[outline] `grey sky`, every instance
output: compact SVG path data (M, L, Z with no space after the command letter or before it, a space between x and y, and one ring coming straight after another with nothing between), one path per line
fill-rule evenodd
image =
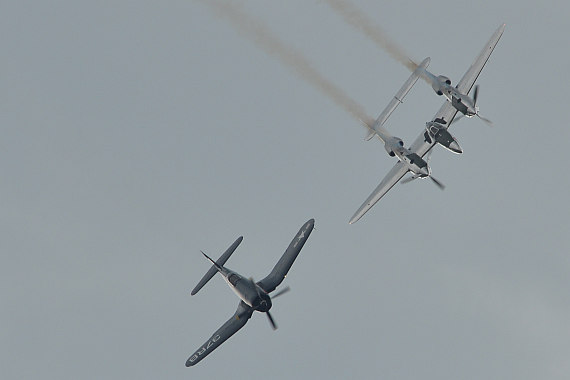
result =
M365 129L349 114L245 38L203 4L195 1L80 2L4 1L0 7L0 33L2 40L0 179L2 265L0 271L0 374L6 379L263 378L506 379L566 379L570 371L569 214L566 146L570 138L565 116L570 67L568 5L563 0L544 3L502 1L458 2L443 0L426 3L360 1L356 3L418 61L430 55L432 71L458 81L494 30L505 21L506 31L479 79L481 113L494 121L494 129L475 119L460 121L452 130L465 152L460 157L438 148L430 161L434 175L448 186L443 193L427 180L394 187L358 224L348 225L349 218L394 164L378 141L364 142ZM340 18L325 2L286 2L242 1L245 8L288 44L301 51L319 72L345 91L372 115L378 114L409 75L409 71ZM214 278L196 297L189 294L209 266L198 251L202 249L215 258L241 234L245 238L226 266L259 280L269 272L301 225L310 218L316 219L316 228L286 279L293 291L275 301L272 313L280 328L273 333L264 316L256 313L246 327L195 368L183 367L187 357L234 312L239 301L220 278ZM420 81L385 126L393 133L410 143L444 101Z

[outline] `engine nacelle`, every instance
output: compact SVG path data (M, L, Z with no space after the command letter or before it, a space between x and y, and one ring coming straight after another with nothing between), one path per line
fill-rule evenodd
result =
M390 156L394 157L395 155L395 151L399 151L403 149L404 145L404 143L400 138L396 137L392 137L386 141L385 144L385 149Z
M451 81L448 77L441 75L437 77L437 82L432 82L432 87L436 93L440 96L443 95L443 90L446 84L447 85L451 85Z
M446 77L446 76L441 75L437 77L440 82L445 82L446 84L451 85L452 82L451 82L450 78Z

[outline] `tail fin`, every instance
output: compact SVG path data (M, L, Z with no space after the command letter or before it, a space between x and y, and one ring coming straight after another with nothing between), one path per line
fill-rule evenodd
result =
M222 267L218 264L215 261L205 254L205 252L201 251L201 252L213 265L217 270L217 271L221 271L222 269Z
M244 237L240 236L223 254L219 259L215 262L203 252L204 256L213 263L212 267L208 271L203 277L193 290L192 289L191 295L195 295L218 271L222 267L242 241Z

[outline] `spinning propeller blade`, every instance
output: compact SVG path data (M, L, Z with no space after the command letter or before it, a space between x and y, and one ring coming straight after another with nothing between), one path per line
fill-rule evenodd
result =
M478 113L477 112L477 116L484 122L491 127L493 127L493 125L492 121L482 116Z
M479 85L475 85L474 89L473 100L474 106L476 105L478 96Z
M267 311L266 314L271 325L273 330L276 330L277 328L277 326L272 317L269 311Z
M449 125L450 126L455 123L464 118L466 116L463 113L457 112L457 115L456 116Z
M278 328L272 316L269 311L264 312L266 313L268 320L273 330L275 330ZM276 293L273 297L270 297L273 299L289 291L291 289L287 286L280 291ZM260 297L260 288L256 285L255 287L258 294ZM254 281L252 276L248 279L255 285L255 281Z
M290 291L290 287L288 286L287 286L272 296L271 298L274 299Z
M439 181L432 176L430 174L429 178L433 181L433 183L436 185L442 190L446 189L445 188L445 185L444 185Z
M492 121L480 115L477 108L476 109L477 111L476 116L477 116L484 122L491 127L493 127L493 125ZM479 85L475 85L473 97L474 106L476 106L479 90Z

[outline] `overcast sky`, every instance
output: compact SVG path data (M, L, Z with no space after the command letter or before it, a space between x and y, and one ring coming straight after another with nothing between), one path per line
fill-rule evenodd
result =
M570 9L566 1L436 1L356 2L358 8L374 19L415 61L431 56L431 71L458 81L498 26L506 22L506 31L478 80L480 113L494 121L494 129L475 119L464 119L451 128L465 152L458 156L438 147L431 158L432 174L447 186L443 192L427 180L396 186L354 226L347 221L395 163L378 140L364 142L365 132L358 121L273 56L267 54L200 1L15 1L0 3L0 124L0 231L0 372L5 379L342 378L423 379L567 379L570 371L570 243L567 161ZM289 46L299 50L319 73L343 90L375 118L408 77L409 71L343 20L323 1L258 2L240 1L247 13L264 23ZM240 234L245 239L226 265L244 276L260 279L270 271L302 224L313 217L317 225L286 280L293 291L275 301L271 312L280 328L273 332L264 315L256 313L246 326L196 367L185 368L184 361L234 313L239 300L218 275L192 298L190 292L210 266L198 250L217 258ZM386 128L410 144L445 101L420 80L388 122Z

